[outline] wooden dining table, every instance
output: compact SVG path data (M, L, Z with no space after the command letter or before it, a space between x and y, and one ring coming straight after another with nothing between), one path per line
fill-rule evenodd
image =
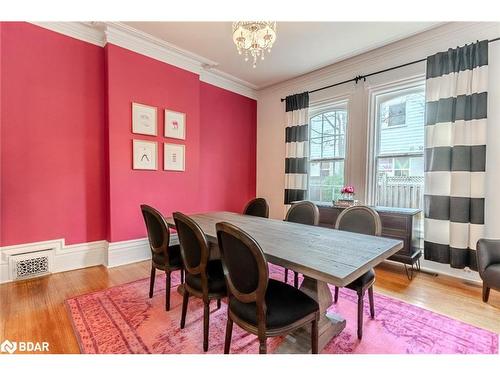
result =
M345 328L346 322L344 318L327 310L332 304L332 296L328 284L344 287L395 253L403 247L403 241L393 239L359 234L350 232L271 219L257 217L228 212L208 212L188 216L200 226L211 246L210 258L220 258L217 245L216 222L228 222L237 226L254 238L261 247L268 262L299 272L304 276L300 289L316 300L319 304L321 317L319 324L319 350L325 347L328 342ZM302 328L288 335L275 352L279 353L307 353L311 351L309 328ZM176 228L172 217L166 219L169 227Z

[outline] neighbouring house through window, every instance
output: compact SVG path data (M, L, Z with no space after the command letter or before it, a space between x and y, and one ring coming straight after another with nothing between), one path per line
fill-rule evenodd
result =
M318 108L310 107L310 138L309 158L310 162L309 169L309 200L319 203L331 203L340 196L340 190L344 184L344 164L346 149L346 133L348 121L347 102L339 102L327 107Z
M375 140L373 160L373 165L375 169L372 181L372 188L374 203L379 206L410 208L423 208L424 172L424 129L425 107L425 91L423 83L415 86L403 88L398 88L380 93L375 93L375 121L374 128Z

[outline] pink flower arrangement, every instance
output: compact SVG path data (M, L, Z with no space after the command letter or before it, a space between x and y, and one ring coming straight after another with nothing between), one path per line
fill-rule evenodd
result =
M345 186L341 189L341 193L344 194L353 194L355 193L354 188L353 186L347 185L349 186Z

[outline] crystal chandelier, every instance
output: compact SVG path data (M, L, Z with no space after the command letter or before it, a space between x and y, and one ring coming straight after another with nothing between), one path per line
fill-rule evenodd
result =
M234 22L232 27L233 33L233 40L236 45L239 54L244 56L246 62L251 58L253 59L253 66L255 69L258 58L264 61L264 53L266 49L269 54L276 39L276 22L264 21L242 21L238 22Z

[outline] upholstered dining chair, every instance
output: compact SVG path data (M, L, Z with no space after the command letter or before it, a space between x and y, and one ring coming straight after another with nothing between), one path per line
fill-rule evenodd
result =
M192 296L202 299L204 304L203 333L203 349L206 353L208 349L209 317L210 313L209 304L211 300L216 299L218 308L221 308L221 299L227 295L225 280L220 259L210 260L210 256L209 245L205 236L198 224L187 216L179 212L175 212L173 216L179 238L182 259L186 273L185 279L180 327L183 329L185 325L189 297Z
M267 201L263 198L255 198L250 201L249 201L244 209L243 213L246 215L268 218L269 216L269 207Z
M337 218L335 229L369 235L380 236L381 234L382 226L379 214L371 208L366 206L355 206L344 209ZM345 287L357 292L358 297L357 328L357 335L359 340L362 340L363 320L363 312L364 296L367 289L368 291L370 310L370 315L373 320L375 315L373 293L373 285L375 282L375 272L371 268L369 271ZM335 285L334 300L335 304L338 300L339 288Z
M476 251L478 269L480 277L483 281L483 287L482 298L483 302L487 302L489 298L490 288L500 291L500 240L488 239L480 239L477 244Z
M170 311L171 272L179 270L181 274L181 282L183 282L184 276L184 272L181 258L179 245L169 245L170 237L170 233L163 215L153 207L143 204L141 207L142 214L146 225L149 243L152 255L152 263L150 283L149 298L153 297L156 269L164 270L166 274L166 296L165 307L166 311Z
M308 225L312 225L316 226L319 222L319 210L317 206L312 202L308 201L303 201L292 204L292 205L287 212L285 219L285 221L293 222ZM294 271L294 286L298 288L298 272ZM285 268L285 283L288 282L288 269Z
M261 247L249 234L229 223L222 222L216 224L217 234L229 299L228 308L228 316L224 349L224 353L228 354L230 350L233 322L246 331L258 336L259 342L259 354L267 354L267 337L280 336L306 325L311 325L311 350L314 355L318 352L318 335L319 305L315 300L300 290L280 281L269 279L268 265Z

